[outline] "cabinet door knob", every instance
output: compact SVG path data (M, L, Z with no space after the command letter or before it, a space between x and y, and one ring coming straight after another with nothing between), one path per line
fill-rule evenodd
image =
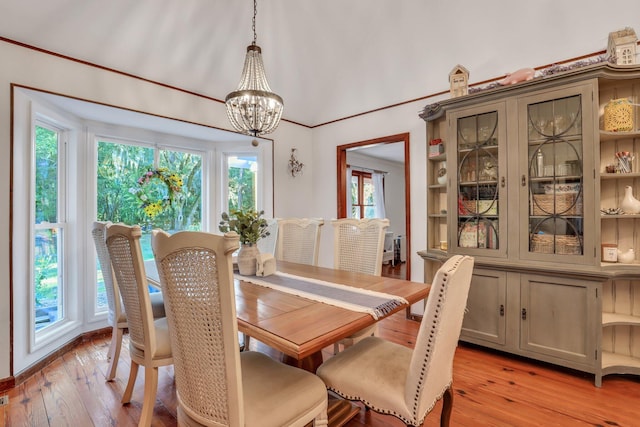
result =
M521 180L521 184L524 188L526 185L526 177L523 173Z
M522 320L526 320L527 316L527 312L526 308L522 308L521 315Z
M506 184L506 180L504 176L502 176L501 179L501 187L504 188L505 188Z
M499 312L500 316L504 316L505 311L504 304L502 304L501 303Z

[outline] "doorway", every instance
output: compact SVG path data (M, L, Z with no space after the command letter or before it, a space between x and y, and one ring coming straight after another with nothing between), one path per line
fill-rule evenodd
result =
M410 170L409 133L403 133L369 140L361 141L337 146L337 193L338 197L337 204L337 218L348 218L347 209L348 205L347 178L348 159L349 153L355 153L374 156L379 159L390 162L401 163L401 175L404 191L400 192L403 196L404 202L395 205L403 207L402 220L390 225L390 230L394 232L394 236L403 249L405 262L401 262L398 268L388 272L391 276L407 279L411 279L411 244L410 221ZM385 184L385 194L390 194L391 189ZM367 169L367 165L359 164L360 169ZM368 169L376 170L376 166ZM383 275L385 270L383 267Z

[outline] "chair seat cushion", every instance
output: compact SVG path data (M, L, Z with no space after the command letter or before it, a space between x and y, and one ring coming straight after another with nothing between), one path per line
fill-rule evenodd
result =
M165 311L163 296L162 292L154 292L149 294L150 298L151 306L154 319L160 318L166 316ZM119 317L117 321L118 327L123 328L127 328L127 320L126 313L122 310ZM109 321L111 322L112 313L110 311L109 316Z
M163 298L163 294L160 292L154 292L149 294L150 298L151 306L154 319L161 318L166 316Z
M367 337L324 362L317 370L317 374L325 383L329 389L350 400L359 400L378 412L396 414L400 415L408 419L412 419L405 401L405 385L412 355L412 350L406 347L386 341L377 337Z
M317 376L305 371L276 361L261 353L248 351L240 353L245 417L245 425L250 426L275 427L295 425L304 425L313 419L318 412L317 408L327 405L327 391L324 383Z
M154 324L156 336L156 353L154 359L161 359L170 358L172 355L169 330L166 316L158 319L154 320ZM144 352L135 346L135 344L130 341L130 352L132 358L136 357L139 359L144 359Z

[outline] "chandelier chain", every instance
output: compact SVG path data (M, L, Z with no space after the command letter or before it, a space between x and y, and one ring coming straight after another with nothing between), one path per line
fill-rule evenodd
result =
M257 0L254 0L254 12L252 21L253 39L253 45L256 45L257 38L256 27L257 4Z

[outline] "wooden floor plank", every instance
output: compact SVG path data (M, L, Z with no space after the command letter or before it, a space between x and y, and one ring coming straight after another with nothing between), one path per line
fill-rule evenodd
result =
M640 425L638 414L638 400L640 396L640 376L620 375L604 376L602 389L593 385L594 376L469 345L463 344L458 347L454 364L454 400L451 425L458 427L494 426L503 427L574 426L578 427L595 426L635 427ZM106 358L110 337L98 337L88 341L64 355L23 383L8 391L10 402L0 414L5 425L42 427L62 425L74 427L95 426L135 426L140 415L144 385L144 369L140 369L130 405L120 405L120 399L127 382L130 366L126 335L115 381L106 383L105 377L108 364ZM173 367L161 367L159 371L159 383L152 427L176 427L176 401ZM404 313L399 313L382 321L379 326L380 336L391 341L410 347L414 345L419 323L404 318ZM400 427L405 425L394 417L364 410L361 405L361 411L345 427ZM442 403L438 403L425 421L424 427L437 427ZM252 339L252 350L262 351L276 358L280 355ZM323 350L324 359L332 356L332 346Z
M42 370L42 374L39 383L41 389L50 426L88 426L92 425L91 416L83 404L79 391L76 387L75 381L70 378L65 370L63 358L61 357Z

